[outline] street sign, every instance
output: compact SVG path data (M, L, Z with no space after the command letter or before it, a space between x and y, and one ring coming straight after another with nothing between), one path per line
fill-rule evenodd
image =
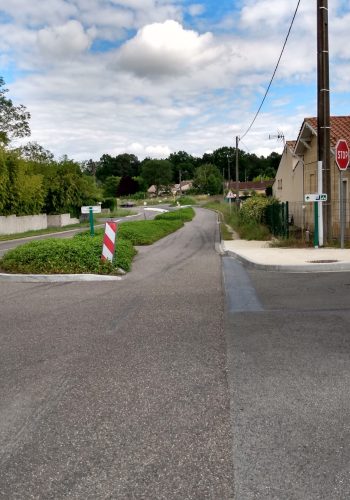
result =
M323 201L327 201L327 194L325 193L320 194L316 193L311 193L313 194L306 194L304 198L305 202L314 202Z
M227 193L226 198L231 199L232 199L236 198L236 194L234 194L231 190Z
M91 208L93 213L101 213L101 205L96 205L98 206L82 206L81 209L81 213L84 214L89 214L90 212L90 208Z
M339 169L342 170L346 170L349 164L349 148L347 142L343 139L338 140L338 141L336 145L335 152L335 159Z

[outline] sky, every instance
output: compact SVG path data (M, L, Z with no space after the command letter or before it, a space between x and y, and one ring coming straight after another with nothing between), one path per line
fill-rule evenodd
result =
M284 53L267 98L252 128L245 134L257 111L271 78L297 5L296 0L0 0L0 70L14 104L24 104L30 113L31 141L36 141L59 157L65 155L79 161L91 159L97 160L104 154L133 153L139 158L166 158L171 152L184 151L197 157L223 146L235 146L236 136L240 137L239 148L265 157L273 151L282 152L284 142L276 137L282 134L287 141L296 139L304 117L317 116L317 0L302 0ZM349 0L330 0L329 5L329 22L331 115L350 115L350 45L349 41L350 5Z

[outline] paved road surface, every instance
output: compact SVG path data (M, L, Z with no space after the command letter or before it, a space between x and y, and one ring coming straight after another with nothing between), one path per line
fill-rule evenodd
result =
M349 396L350 378L350 273L289 274L260 271L247 271L234 259L225 257L223 262L227 295L226 332L228 352L228 368L231 399L235 486L235 500L346 500L350 498L350 400Z
M3 282L0 288L0 442L0 499L94 499L347 500L350 496L350 311L350 273L292 274L247 270L233 258L219 256L214 250L218 229L215 214L198 209L194 221L178 232L148 248L141 248L132 272L122 281L110 283L49 283L35 284Z
M51 284L2 283L0 291L1 334L0 393L0 498L87 499L113 498L164 499L201 498L223 499L232 498L232 473L230 420L223 324L223 300L220 256L213 250L218 231L215 213L199 210L195 220L176 233L148 248L141 248L132 272L124 281L92 284L79 283Z

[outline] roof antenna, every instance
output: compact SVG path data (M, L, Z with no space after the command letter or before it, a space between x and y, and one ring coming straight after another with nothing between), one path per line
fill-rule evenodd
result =
M282 142L285 146L285 137L283 132L279 130L278 129L277 134L273 135L269 134L269 139L277 139L277 141Z

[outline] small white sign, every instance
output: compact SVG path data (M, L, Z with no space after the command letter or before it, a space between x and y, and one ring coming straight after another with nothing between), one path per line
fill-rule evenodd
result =
M81 213L84 214L89 214L90 212L90 208L91 208L93 213L101 213L101 205L96 205L98 206L82 206L81 209Z
M226 198L231 199L232 199L236 198L236 194L234 194L231 190L227 193Z
M304 200L305 198L305 202L312 202L323 201L327 201L327 194L325 193L320 194L316 193L313 193L309 194L305 194Z

